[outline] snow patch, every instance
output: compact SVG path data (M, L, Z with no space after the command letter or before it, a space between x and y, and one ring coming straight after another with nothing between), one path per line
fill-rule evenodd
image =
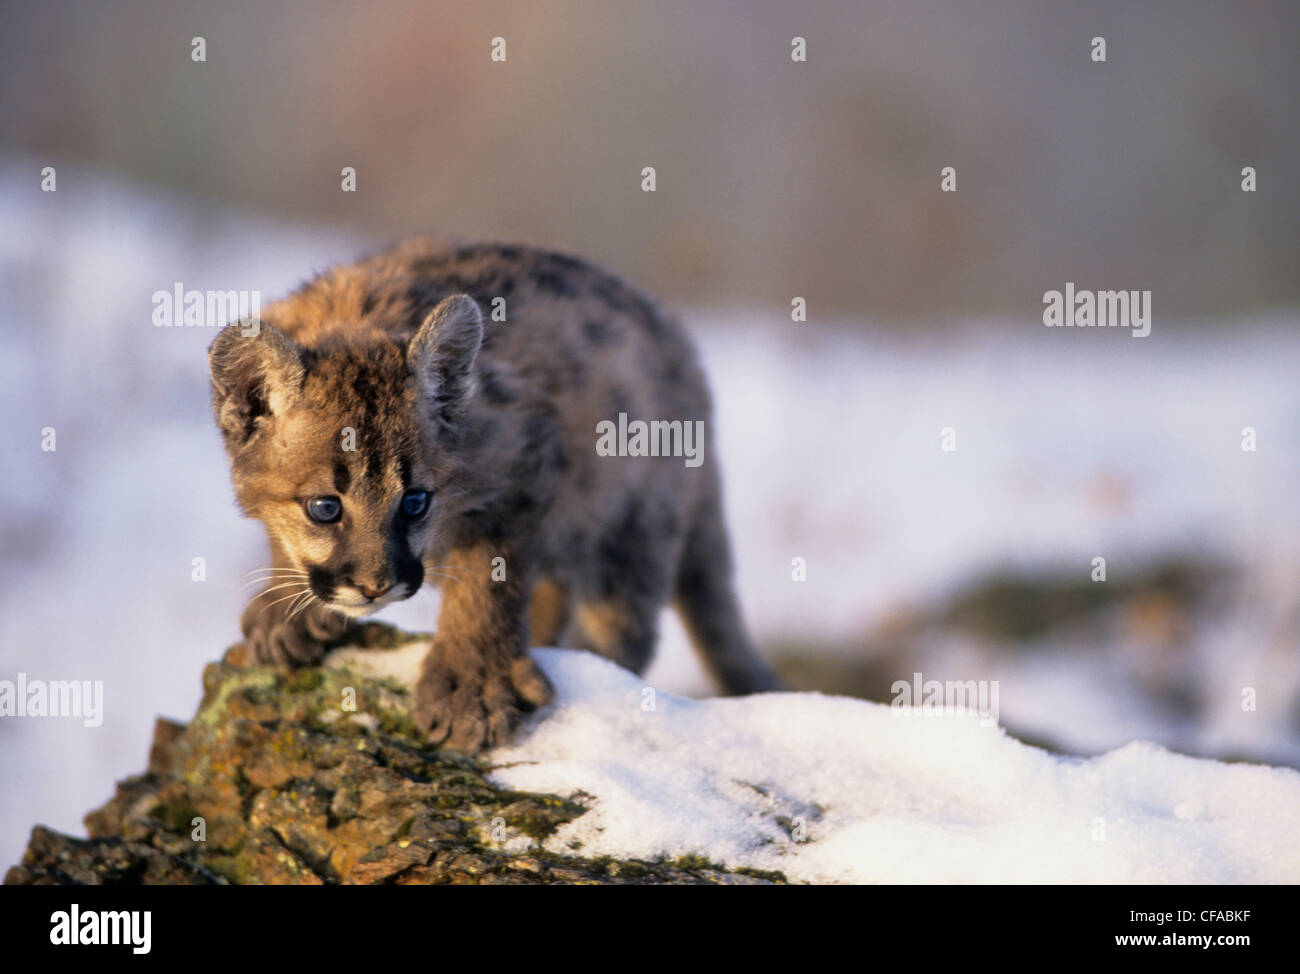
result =
M915 716L905 720L889 706L810 692L695 701L656 690L635 675L590 652L542 648L533 654L555 684L557 701L530 717L514 742L489 754L495 783L508 788L578 797L592 809L545 841L552 852L648 858L701 855L729 866L779 870L795 881L878 883L1270 883L1300 881L1300 772L1190 758L1138 741L1091 760L1064 758L1021 743L974 717ZM418 642L388 653L345 650L330 657L412 685L428 643Z

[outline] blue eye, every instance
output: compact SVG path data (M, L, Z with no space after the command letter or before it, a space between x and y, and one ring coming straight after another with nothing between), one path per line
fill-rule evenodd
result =
M341 502L337 497L329 496L322 496L309 499L306 504L306 512L310 518L318 523L325 524L336 522L340 518L342 510Z
M412 519L422 516L427 510L429 503L429 492L424 490L409 490L403 496L401 503L402 514L406 517Z

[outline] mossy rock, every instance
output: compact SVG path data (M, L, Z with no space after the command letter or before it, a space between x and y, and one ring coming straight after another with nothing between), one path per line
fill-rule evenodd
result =
M159 720L146 773L119 781L114 798L85 817L90 839L80 840L37 826L22 861L5 876L9 884L183 884L690 883L783 882L781 874L728 870L704 857L654 862L560 855L543 849L540 842L587 811L580 800L502 790L487 780L488 767L473 756L432 749L414 731L406 691L394 681L347 666L312 667L293 672L250 664L241 645L204 670L204 700L188 725ZM405 646L420 638L375 622L355 627L348 644L380 652Z

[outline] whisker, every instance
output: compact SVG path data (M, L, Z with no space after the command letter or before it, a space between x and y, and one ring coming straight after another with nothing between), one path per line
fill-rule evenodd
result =
M290 621L309 607L317 597L309 590L304 593L305 597L301 603L294 603L286 617L286 621Z
M300 591L293 592L270 603L269 602L268 608L302 595L304 590L298 590Z
M260 583L276 580L301 579L305 579L309 577L306 572L299 572L295 570L278 570L273 572L246 580L237 590L242 590Z
M258 618L270 608L283 602L298 598L304 593L301 592L297 592L276 600L263 607L261 611L258 614Z
M308 575L296 575L296 573L282 572L275 575L262 575L253 579L249 579L235 589L240 592L255 585L265 584L269 581L303 581L307 580Z
M424 573L426 577L440 577L460 581L465 581L464 576L451 572L446 571L447 566L439 566L435 568L425 568Z
M262 595L293 586L302 587L304 583L300 581L289 581L274 585L262 590L258 595Z
M294 574L283 573L283 574L266 575L248 580L245 584L249 585L267 581L287 579L306 578L309 576L302 576Z

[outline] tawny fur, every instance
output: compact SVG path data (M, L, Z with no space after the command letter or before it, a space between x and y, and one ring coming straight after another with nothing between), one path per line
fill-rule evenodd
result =
M237 501L268 527L274 575L243 616L244 633L258 658L295 666L316 661L348 620L411 594L427 579L444 592L437 631L417 688L415 717L433 743L472 751L505 741L522 712L549 701L552 688L525 652L530 644L591 648L640 673L652 657L661 607L674 600L705 663L727 693L773 689L777 682L752 649L732 591L730 551L722 514L707 386L690 341L677 323L617 278L571 256L520 246L458 246L418 240L317 277L263 312L259 328L232 324L212 345L213 408L230 454ZM632 418L705 422L704 463L691 468L679 457L608 457L596 453L597 425L624 413ZM344 513L336 524L316 524L304 512L307 499L338 496ZM428 490L433 497L428 513L414 521L399 512L408 490ZM506 321L491 319L503 298Z

